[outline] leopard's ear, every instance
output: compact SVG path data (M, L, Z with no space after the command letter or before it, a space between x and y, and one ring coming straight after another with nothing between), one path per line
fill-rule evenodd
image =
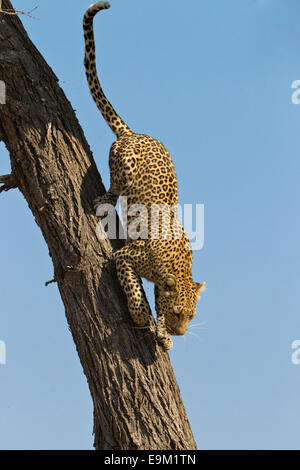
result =
M176 277L172 274L168 274L166 278L166 283L168 287L175 288L176 284Z
M197 283L194 283L195 289L197 294L198 294L203 291L205 290L206 286L206 282L199 283L195 282Z
M176 277L172 274L171 273L165 274L160 273L160 281L158 285L159 290L162 296L168 297L176 295L177 290L176 289Z

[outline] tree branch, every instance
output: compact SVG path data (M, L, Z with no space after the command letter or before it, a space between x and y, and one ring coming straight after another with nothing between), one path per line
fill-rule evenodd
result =
M2 191L8 191L11 189L17 188L17 184L14 175L10 174L8 175L4 175L0 176L0 184L2 184L4 185L0 187L0 195Z
M7 15L13 15L22 14L28 16L33 19L39 19L30 15L30 14L38 8L38 6L35 7L31 10L27 12L22 11L18 10L10 9L3 9L2 6L2 0L0 0L0 13Z

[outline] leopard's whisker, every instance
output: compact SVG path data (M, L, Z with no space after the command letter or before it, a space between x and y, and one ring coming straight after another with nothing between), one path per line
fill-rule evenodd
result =
M196 327L195 328L191 328L189 329L194 331L197 330L199 331L200 330L208 330L208 328L206 327Z
M206 324L206 322L201 322L199 323L193 323L189 325L189 329L207 329L209 328L202 326Z
M185 332L190 335L194 336L199 340L200 339L198 335L188 330Z

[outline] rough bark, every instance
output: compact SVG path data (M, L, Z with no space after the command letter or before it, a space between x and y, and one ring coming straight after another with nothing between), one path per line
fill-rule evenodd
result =
M12 175L1 178L6 190L17 186L24 196L47 243L54 268L54 274L65 308L66 316L90 390L94 406L94 444L96 449L116 450L151 449L196 449L195 443L168 355L155 341L149 330L140 330L135 328L128 314L125 297L118 284L114 265L110 259L113 249L117 248L119 242L99 241L95 232L97 221L92 210L92 201L104 188L90 150L71 105L58 85L56 77L28 37L18 16L0 14L0 79L6 83L6 105L0 105L0 139L4 141L10 154ZM2 9L13 8L9 0L3 0Z

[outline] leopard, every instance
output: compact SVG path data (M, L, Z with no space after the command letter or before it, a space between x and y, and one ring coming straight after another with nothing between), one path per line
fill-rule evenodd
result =
M87 80L91 95L107 124L116 136L109 153L110 187L106 193L99 196L93 203L96 214L100 206L108 204L115 206L119 198L126 198L127 207L139 206L147 210L139 212L140 225L147 228L146 233L142 231L136 237L128 231L128 238L125 244L114 252L113 256L119 281L127 299L129 313L137 328L147 328L151 312L142 287L141 277L154 284L156 319L156 338L165 350L171 350L173 342L170 336L180 336L186 334L189 322L195 317L197 301L200 297L200 292L205 289L206 282L193 282L192 271L193 256L190 241L178 217L178 183L174 164L170 154L162 142L148 135L136 133L124 122L105 95L100 83L96 65L96 54L93 23L95 15L102 10L111 8L109 2L101 1L89 6L84 15L83 22L84 42L85 46L84 63ZM163 215L169 215L169 224L163 224ZM153 207L158 209L159 217L153 218ZM132 221L128 210L127 221ZM151 233L156 236L149 236L149 226Z

